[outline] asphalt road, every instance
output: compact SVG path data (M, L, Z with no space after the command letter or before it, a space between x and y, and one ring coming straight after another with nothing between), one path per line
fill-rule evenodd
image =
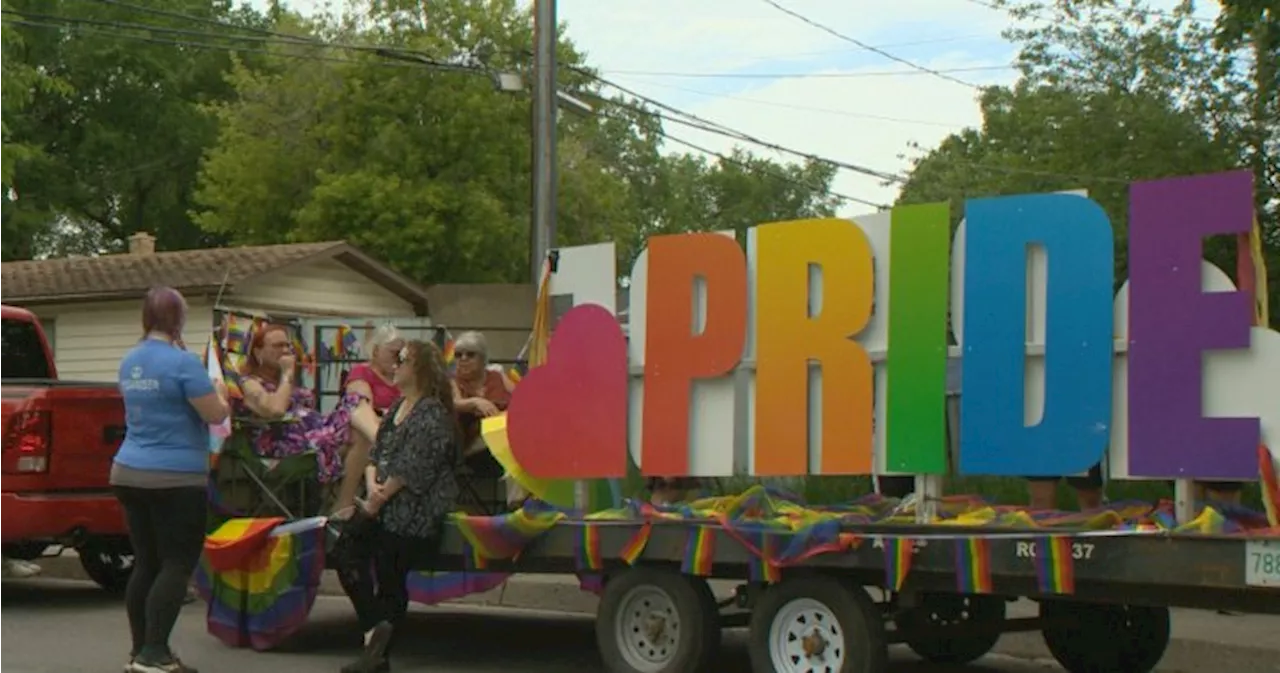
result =
M603 670L594 646L593 621L589 616L540 611L455 605L441 608L414 608L409 627L414 637L398 649L395 671L436 671L444 673L592 673ZM127 652L127 627L121 604L88 583L63 580L6 581L0 594L0 668L6 673L113 673L120 670ZM281 652L261 653L227 648L205 633L202 604L186 607L173 641L182 658L206 673L275 673L298 671L336 671L358 651L359 639L351 610L343 598L321 596L308 624ZM1160 673L1202 673L1206 661L1216 662L1215 669L1243 673L1280 672L1280 650L1244 650L1237 646L1183 645L1179 655L1177 641ZM1023 673L1061 670L1030 652L1024 656L992 655L967 668L926 665L904 649L894 647L892 673ZM743 629L728 631L721 661L724 673L749 672ZM1280 629L1263 639L1280 648Z

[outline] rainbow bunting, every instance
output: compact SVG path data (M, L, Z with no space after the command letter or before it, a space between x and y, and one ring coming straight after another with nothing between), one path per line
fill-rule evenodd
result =
M991 594L993 590L991 574L989 540L981 537L972 537L967 539L962 538L955 541L955 558L957 581L957 592L964 594Z
M621 558L629 565L634 565L644 552L651 534L652 524L647 520L623 547L620 551Z
M1074 594L1074 564L1072 556L1072 541L1070 537L1062 536L1041 537L1036 544L1035 566L1039 591L1045 594Z
M683 573L701 577L705 577L711 574L715 557L716 529L710 526L699 525L690 527L687 533L681 568Z
M575 542L575 566L578 571L587 571L598 572L603 568L598 525L584 522L580 527L580 533Z
M883 538L884 554L885 586L894 591L900 590L910 570L914 547L913 541L909 538Z

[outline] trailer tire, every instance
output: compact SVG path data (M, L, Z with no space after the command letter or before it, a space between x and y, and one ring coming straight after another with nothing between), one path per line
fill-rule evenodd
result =
M921 603L898 616L895 622L905 644L920 657L932 663L961 665L969 663L986 655L995 647L1001 635L1000 627L1006 616L1006 599L997 596L948 593L930 593L923 595ZM991 625L990 631L968 632L957 632L957 627L965 625Z
M1045 644L1057 662L1069 673L1148 673L1156 668L1168 647L1171 635L1169 609L1164 607L1080 603L1070 601L1052 600L1041 602L1041 616L1047 622L1042 632Z
M90 540L77 549L82 568L90 580L109 593L117 594L124 592L134 568L134 556L127 542L123 540Z
M752 612L749 645L750 659L754 673L797 673L801 671L826 670L835 673L880 673L886 669L888 656L883 617L863 588L823 576L802 576L794 579L785 579L766 590ZM820 664L814 660L822 657Z
M674 572L638 565L608 579L599 605L596 623L597 646L607 670L613 673L695 673L710 669L720 647L721 631L718 610L712 593L704 580Z

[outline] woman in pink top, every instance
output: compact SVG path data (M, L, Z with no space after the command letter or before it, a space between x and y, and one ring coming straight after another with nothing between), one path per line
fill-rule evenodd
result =
M401 392L395 384L394 379L401 351L406 344L394 326L388 324L376 328L368 341L369 361L355 366L348 375L345 386L346 392L365 396L373 401L373 408L381 415L401 397Z

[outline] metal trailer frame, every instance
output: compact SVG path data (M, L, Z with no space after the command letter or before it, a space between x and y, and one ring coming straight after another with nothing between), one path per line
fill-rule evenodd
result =
M1070 673L1120 670L1135 673L1154 670L1170 641L1169 607L1183 607L1280 615L1280 586L1258 575L1263 554L1280 562L1280 538L1155 533L1129 534L1083 530L1023 531L998 528L876 524L843 528L862 541L848 552L819 554L781 569L777 583L751 581L752 552L714 522L660 521L591 521L598 534L604 588L597 616L597 645L611 673L653 671L684 673L713 670L721 628L749 625L752 666L757 673L820 670L859 673L886 671L887 644L904 642L924 658L940 663L966 663L987 654L1003 632L1040 630L1057 661ZM485 562L485 571L520 573L576 573L584 522L565 519L534 540L514 560ZM1075 589L1071 595L1041 594L1037 580L1034 541L1049 534L1070 540ZM973 537L987 539L993 592L989 594L961 594L956 583L958 547ZM692 526L714 530L714 558L707 578L683 574L681 567ZM886 591L884 539L908 538L916 542L910 570L900 591ZM436 568L443 570L477 569L464 539L454 524L445 528ZM802 617L790 639L805 653L791 668L779 660L779 621L793 620ZM1040 618L1007 619L1007 602L1023 597L1041 602ZM623 549L645 525L651 527L646 547L633 565L621 560ZM741 581L733 598L718 603L705 582L710 579ZM839 624L838 628L818 629L812 618Z

